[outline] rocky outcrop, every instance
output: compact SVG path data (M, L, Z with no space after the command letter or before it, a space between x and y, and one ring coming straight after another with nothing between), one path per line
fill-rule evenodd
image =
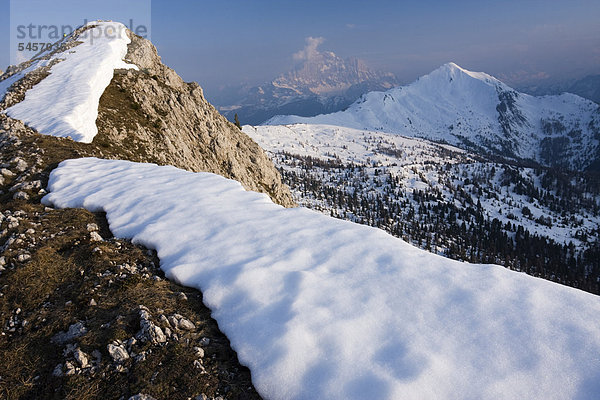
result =
M171 69L162 64L155 47L147 40L130 33L132 41L128 47L127 62L136 64L140 70L117 70L111 83L100 100L99 113L97 124L99 132L93 142L105 148L107 157L116 154L129 160L170 165L195 172L202 171L213 172L238 181L247 189L267 193L273 201L285 206L294 206L288 187L283 184L279 173L261 148L251 139L223 117L204 97L202 90L197 83L186 83Z

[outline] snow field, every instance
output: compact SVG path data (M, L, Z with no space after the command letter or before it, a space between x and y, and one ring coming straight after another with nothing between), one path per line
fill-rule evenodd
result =
M479 162L475 155L454 147L383 132L360 130L338 126L301 124L280 126L244 126L242 130L268 152L277 166L297 173L319 175L314 171L292 167L282 160L284 153L332 161L345 165L354 164L376 168L399 178L407 195L415 190L440 189L445 201L453 201L457 194L447 186L447 177L451 176L454 188L463 187L470 190L474 185L464 185L464 179L488 175L493 167L501 171L501 165L490 162ZM576 227L572 224L563 224L561 215L546 207L531 201L528 196L517 194L513 183L508 187L501 186L500 171L484 186L498 197L493 199L483 196L472 196L474 204L480 200L489 219L498 218L504 225L508 222L523 226L531 233L550 238L558 243L582 245L576 237L577 232L581 231L593 237L600 224L600 218L583 208L571 213L583 223ZM329 169L318 178L326 185L336 185L335 181L340 179L339 174ZM521 218L517 220L507 217L511 214L521 217L521 210L526 205L532 212L534 219ZM536 182L534 171L524 167L522 174L528 181ZM541 215L555 220L551 227L535 222ZM364 187L363 191L382 192L386 183ZM321 204L310 204L310 208L318 208L328 212L332 208ZM295 196L299 204L308 206L311 200ZM347 182L348 187L356 182Z
M600 297L492 265L475 265L453 261L422 251L377 229L330 218L303 208L285 209L272 203L266 195L244 191L239 183L208 173L192 173L171 167L89 158L64 161L51 175L45 203L60 207L84 207L92 211L105 211L113 234L156 249L166 276L203 291L204 299L244 364L250 367L256 388L265 399L396 399L400 398L491 399L537 398L554 399L593 399L600 393Z

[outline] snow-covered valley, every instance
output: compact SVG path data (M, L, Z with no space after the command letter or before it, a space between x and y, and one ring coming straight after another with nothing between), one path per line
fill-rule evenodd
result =
M533 169L492 161L454 147L377 131L365 131L334 126L297 124L285 126L245 126L243 130L270 153L275 163L281 168L286 183L292 187L297 202L326 214L381 228L422 248L457 259L501 264L514 269L596 292L600 275L597 246L600 232L600 188L597 182L586 175L564 174L548 169Z

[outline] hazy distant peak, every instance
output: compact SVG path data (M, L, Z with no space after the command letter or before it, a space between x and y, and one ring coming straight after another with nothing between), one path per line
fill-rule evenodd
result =
M214 99L225 116L233 120L236 114L242 123L259 124L278 114L316 115L338 111L346 108L362 95L372 91L388 90L398 85L396 77L391 73L380 72L369 68L365 62L357 58L343 58L330 51L321 51L317 48L324 42L324 38L308 37L304 48L293 55L295 66L288 71L281 74L271 81L253 88L241 87L222 92L218 99Z
M298 63L292 70L281 75L272 82L276 87L293 89L298 92L309 92L319 95L333 95L341 93L353 86L368 81L388 81L388 88L396 85L396 77L390 73L383 73L370 69L363 60L352 58L343 59L330 50L321 52L313 45L322 41L313 38L305 49L293 56Z

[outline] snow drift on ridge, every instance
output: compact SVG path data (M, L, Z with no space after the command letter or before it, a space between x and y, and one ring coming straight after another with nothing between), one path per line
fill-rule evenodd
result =
M62 137L70 136L75 141L90 143L97 133L96 121L98 114L98 105L103 92L110 83L115 69L122 68L138 68L134 65L125 63L123 59L127 53L127 45L129 41L124 24L113 22L102 22L94 21L85 25L94 27L68 39L83 42L69 50L53 55L51 59L63 60L51 67L49 76L27 91L23 101L7 109L6 114L13 118L19 119L40 133ZM22 72L19 77L25 76ZM48 60L42 65L47 65Z
M208 173L192 173L169 167L90 158L64 161L51 175L45 203L61 207L84 207L93 211L105 210L113 234L156 249L166 276L203 291L205 302L238 353L241 362L250 367L257 391L267 399L397 399L401 398L488 399L542 398L547 399L593 399L600 395L600 297L491 265L475 265L453 261L417 249L379 230L338 220L302 208L288 209L273 204L266 195L244 191L239 183Z

